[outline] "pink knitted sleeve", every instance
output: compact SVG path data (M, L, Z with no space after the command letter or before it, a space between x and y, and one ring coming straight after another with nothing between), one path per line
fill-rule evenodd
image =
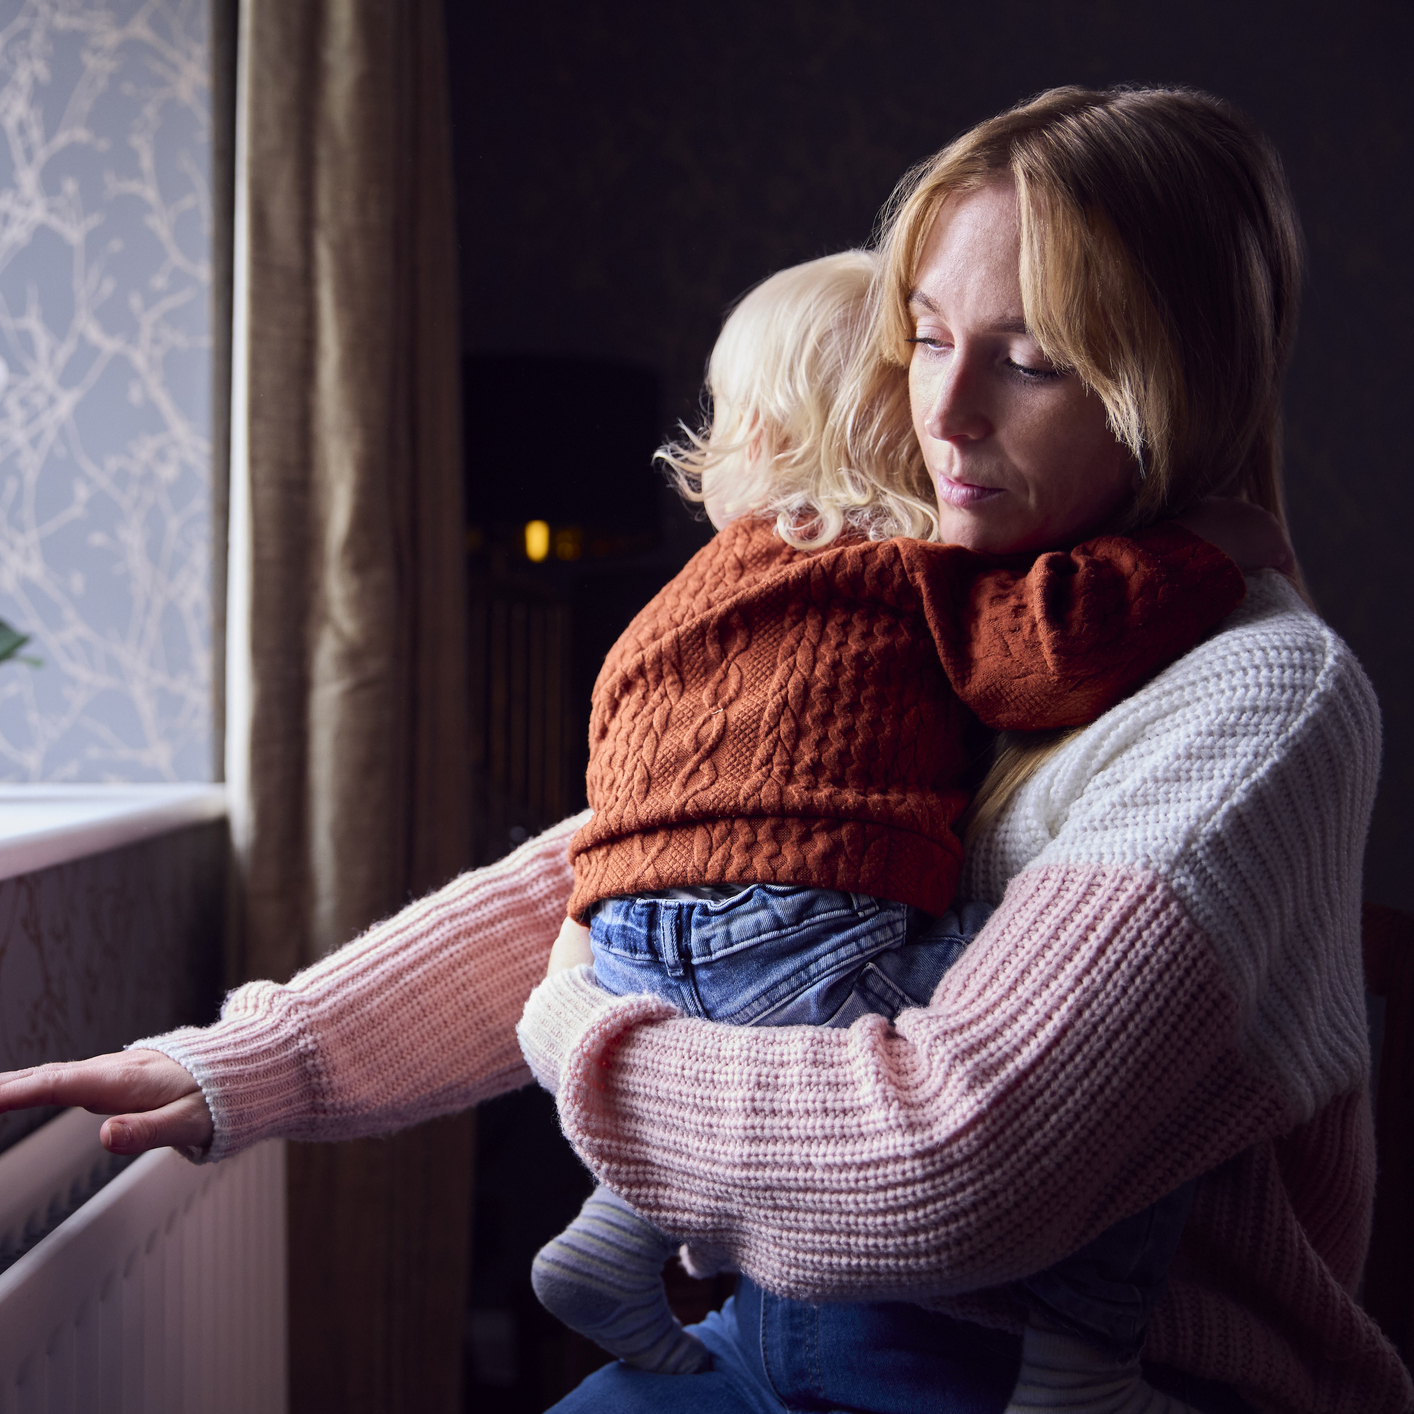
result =
M666 1016L640 998L606 998L583 971L559 974L531 995L521 1039L539 1079L558 1086L564 1130L595 1172L665 1231L730 1252L745 1271L773 1290L811 1300L850 1295L920 1299L1000 1284L1047 1266L1125 1215L1295 1122L1290 1101L1240 1052L1238 1003L1212 950L1162 877L1134 868L1070 867L1026 870L927 1008L903 1013L894 1027L868 1016L847 1030L730 1028Z
M549 951L565 914L572 883L567 844L587 818L587 811L538 836L495 865L471 872L380 924L283 985L256 981L232 991L215 1026L185 1028L133 1044L163 1051L188 1069L200 1084L216 1124L208 1159L223 1159L268 1136L329 1141L386 1132L461 1109L530 1081L513 1030L529 993L544 974Z

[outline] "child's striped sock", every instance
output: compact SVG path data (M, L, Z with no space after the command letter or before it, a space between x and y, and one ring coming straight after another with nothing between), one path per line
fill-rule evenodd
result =
M1118 1367L1095 1348L1070 1335L1030 1326L1023 1335L1023 1360L1018 1382L1005 1414L1056 1414L1063 1410L1075 1414L1197 1414L1189 1404L1155 1389L1142 1379L1138 1363Z
M632 1366L660 1373L687 1374L707 1368L710 1358L704 1345L685 1331L669 1309L661 1277L662 1266L679 1244L654 1228L617 1195L602 1185L591 1195L570 1227L539 1251L532 1268L532 1283L539 1302L560 1320Z

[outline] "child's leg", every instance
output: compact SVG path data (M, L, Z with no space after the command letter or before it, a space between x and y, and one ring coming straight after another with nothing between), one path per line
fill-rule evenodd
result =
M1044 1321L1101 1347L1117 1365L1130 1363L1139 1357L1149 1319L1161 1293L1191 1207L1195 1185L1191 1181L1137 1214L1116 1223L1082 1249L1022 1283L1029 1305Z
M1189 1403L1154 1388L1143 1378L1137 1361L1130 1366L1117 1366L1092 1343L1061 1332L1049 1331L1031 1323L1023 1333L1022 1364L1018 1381L1004 1414L1055 1414L1083 1410L1085 1414L1198 1414Z
M591 928L598 980L616 994L642 990L666 996L689 1014L743 1024L846 1024L867 1010L894 1016L903 1006L925 1004L944 970L954 961L991 909L984 905L933 920L913 909L834 891L757 886L722 899L655 896L606 900L595 913ZM610 1190L599 1188L572 1225L538 1254L531 1274L535 1292L547 1311L628 1363L662 1373L687 1373L706 1366L707 1352L672 1316L661 1282L661 1267L678 1243L655 1230Z
M1023 1344L1023 1366L1008 1414L1027 1414L1073 1406L1080 1392L1096 1414L1177 1414L1185 1405L1152 1389L1139 1374L1139 1357L1150 1315L1160 1295L1191 1206L1195 1186L1192 1181L1141 1212L1114 1225L1082 1249L1021 1284L1033 1315Z
M1138 1362L1149 1317L1161 1291L1191 1205L1194 1185L1188 1184L1146 1210L1113 1226L1077 1253L1023 1283L1033 1316L1024 1335L1022 1371L1007 1414L1030 1414L1083 1407L1088 1414L1191 1414L1186 1404L1152 1389L1141 1377ZM869 1009L892 1017L906 1005L923 1005L990 916L991 906L977 902L958 905L937 919L910 911L907 944L875 959L859 976L851 1002L838 1019L845 1022Z
M596 1189L568 1228L539 1251L532 1268L532 1285L541 1304L560 1320L632 1366L660 1373L686 1375L707 1367L710 1359L704 1345L683 1330L669 1308L660 1275L664 1263L679 1244L653 1227L612 1191L602 1186Z
M660 1232L609 1189L601 1186L591 1195L572 1224L538 1253L532 1268L532 1285L541 1304L561 1321L632 1366L662 1374L692 1373L710 1364L705 1347L685 1333L669 1307L661 1278L662 1266L679 1244ZM662 910L647 901L608 899L596 910L591 931L599 983L614 992L653 991L684 1007L680 976L675 978L661 956Z

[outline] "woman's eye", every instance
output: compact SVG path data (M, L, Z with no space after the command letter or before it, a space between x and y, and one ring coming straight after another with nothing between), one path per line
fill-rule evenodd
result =
M1026 381L1046 381L1056 379L1062 376L1057 370L1049 367L1039 367L1022 364L1013 359L1009 358L1005 361L1007 367Z
M934 352L943 350L948 346L943 339L933 336L919 335L906 339L907 343L914 346L920 346Z

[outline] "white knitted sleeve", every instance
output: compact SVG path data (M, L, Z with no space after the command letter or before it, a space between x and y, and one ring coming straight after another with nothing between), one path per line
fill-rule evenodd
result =
M1023 787L969 859L964 893L999 900L1009 879L1025 868L1080 864L1141 868L1165 878L1215 948L1250 1019L1245 1031L1252 1060L1279 1070L1299 1113L1308 1117L1326 1099L1360 1085L1368 1065L1359 941L1361 863L1379 769L1380 727L1374 692L1353 653L1278 574L1255 576L1248 599L1224 628L1067 744Z

